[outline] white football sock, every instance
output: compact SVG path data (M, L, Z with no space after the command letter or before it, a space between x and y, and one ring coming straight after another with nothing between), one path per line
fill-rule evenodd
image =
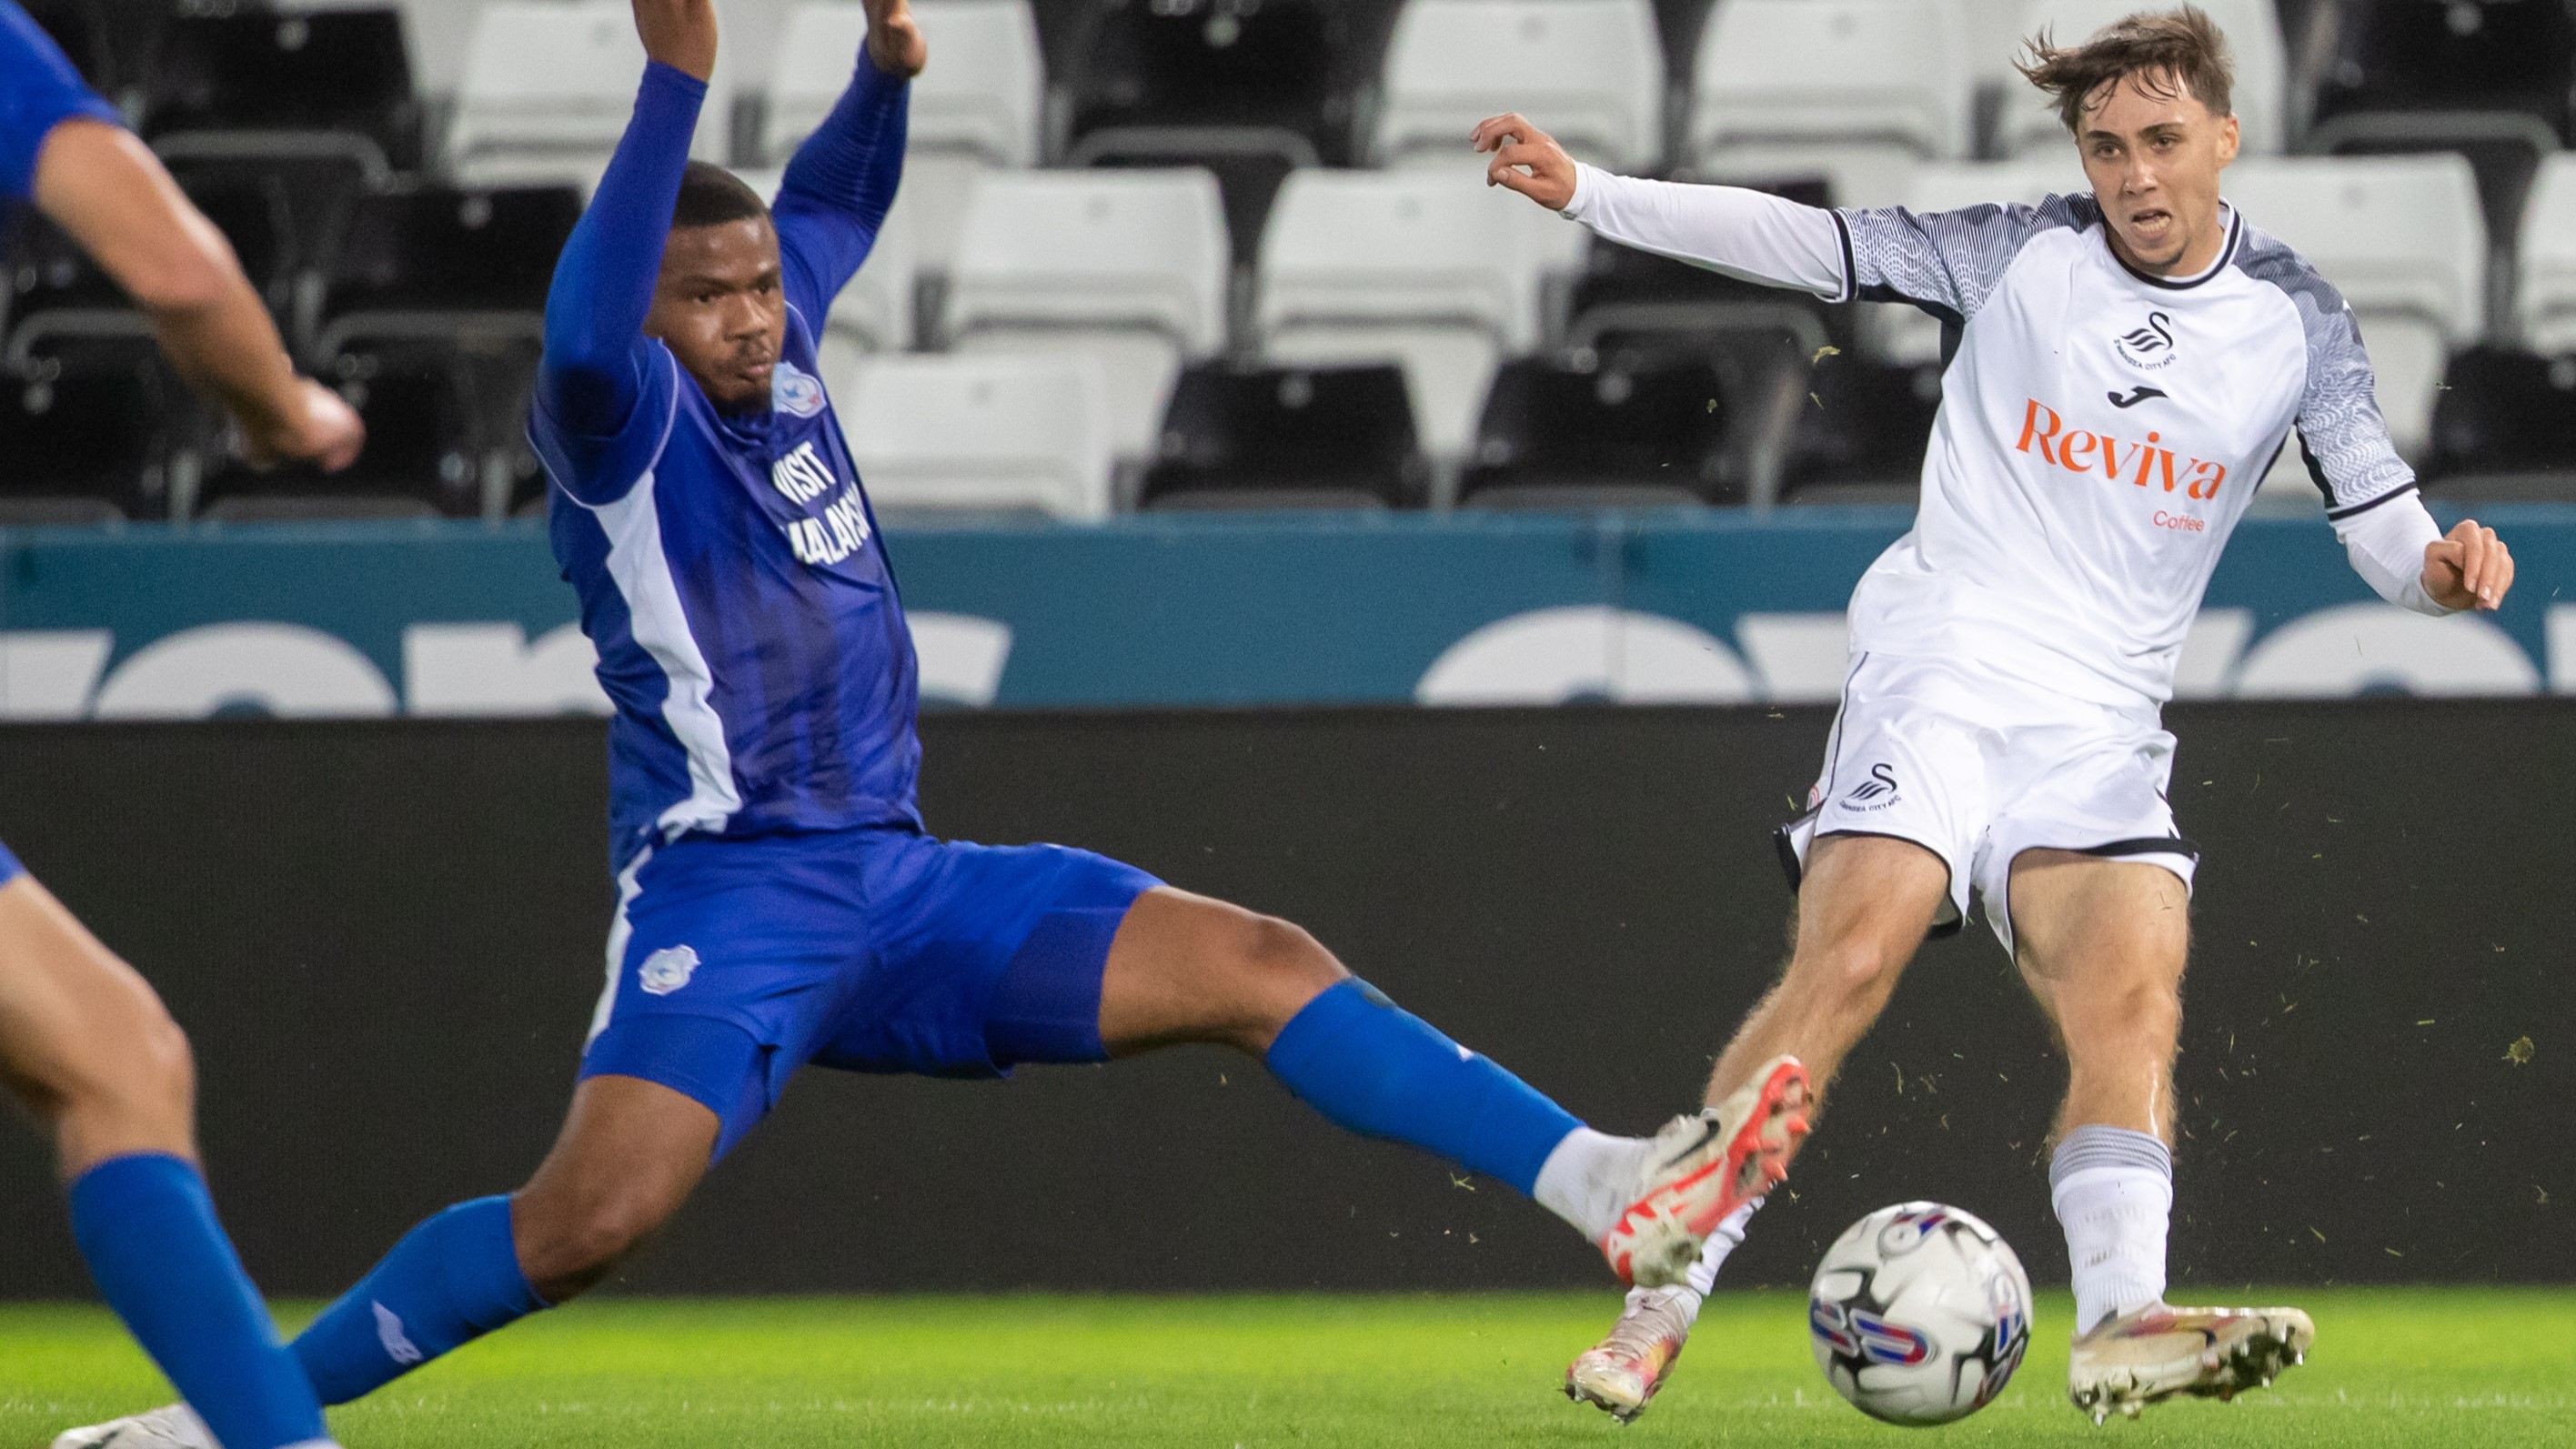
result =
M1579 1126L1559 1142L1544 1162L1531 1191L1535 1201L1581 1231L1588 1241L1597 1243L1617 1222L1619 1215L1633 1202L1639 1174L1651 1145L1648 1139L1613 1136Z
M2171 1152L2154 1135L2095 1124L2070 1130L2051 1156L2052 1205L2066 1235L2076 1303L2076 1334L2081 1335L2105 1320L2160 1300L2166 1287L2166 1247L2172 1199Z
M1756 1197L1745 1202L1721 1220L1704 1243L1700 1257L1686 1273L1684 1285L1679 1288L1679 1304L1685 1323L1693 1323L1724 1261L1744 1240L1749 1219L1762 1204L1763 1198Z

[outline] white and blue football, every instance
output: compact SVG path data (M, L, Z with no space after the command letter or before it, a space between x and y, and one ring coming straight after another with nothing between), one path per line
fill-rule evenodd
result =
M1827 1251L1814 1276L1810 1298L1811 1343L1817 1362L1837 1392L1862 1411L1888 1423L1913 1426L1942 1425L1962 1418L1999 1396L2024 1355L2031 1331L2031 1292L2025 1271L2010 1247L1986 1222L1960 1209L1930 1202L1908 1202L1878 1210L1853 1225Z

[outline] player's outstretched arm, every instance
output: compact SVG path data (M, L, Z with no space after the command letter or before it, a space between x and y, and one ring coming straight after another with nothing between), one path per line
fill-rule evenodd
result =
M643 327L650 311L674 209L716 53L716 23L712 0L634 0L632 11L649 60L633 113L590 204L564 246L549 290L537 397L550 423L575 437L605 438L623 431L645 389Z
M164 349L188 382L216 396L241 425L244 455L261 465L287 459L312 461L327 469L346 467L361 449L365 431L356 413L334 393L296 374L275 326L223 235L191 204L149 149L122 127L88 117L73 117L53 126L38 154L32 191L36 204L86 250L151 319Z
M908 83L927 64L928 48L906 0L866 0L869 34L850 83L829 115L798 149L785 172L773 211L780 239L783 278L789 300L812 319L825 309L869 254L897 192L907 140Z
M1608 239L1756 283L1805 290L1837 301L1851 291L1841 231L1832 212L1743 188L1661 182L1620 176L1577 161L1551 136L1516 112L1485 119L1471 134L1475 151L1488 155L1486 179L1584 224Z

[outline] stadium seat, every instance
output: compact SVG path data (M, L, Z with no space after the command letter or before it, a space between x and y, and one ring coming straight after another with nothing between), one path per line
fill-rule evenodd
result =
M36 22L59 45L89 85L103 95L115 96L122 81L115 62L114 25L102 0L22 0L22 6Z
M1769 182L1819 177L1829 181L1833 201L1892 194L1904 171L1923 161L1965 157L1971 144L1972 87L1956 0L1724 0L1702 35L1688 126L1687 165L1697 176L1718 181Z
M2275 155L2287 149L2288 54L2274 0L2198 0L2202 8L2224 33L2235 58L2236 76L2231 106L2239 122L2242 155ZM1997 139L2004 154L2018 156L2055 152L2072 153L2074 141L2058 118L2055 103L2015 77L2006 87L2007 101ZM2136 0L2036 0L2023 12L2018 35L2027 37L2049 30L2057 44L2072 44L2145 7Z
M2434 399L2448 352L2477 341L2484 331L2488 253L2473 174L2466 160L2450 154L2359 158L2279 158L2240 162L2225 174L2225 194L2255 226L2276 236L2306 257L2344 296L2360 323L2377 375L2377 399L2397 445L2408 457L2420 456L2428 440Z
M532 340L541 334L543 308L557 258L582 210L580 196L569 187L461 188L421 186L368 195L358 204L345 242L323 275L318 353L327 357L355 337L447 337L473 333Z
M2494 348L2476 348L2454 357L2435 411L2432 451L2425 468L2425 488L2435 498L2467 503L2538 501L2576 502L2576 351L2552 357Z
M1536 348L1542 337L1544 279L1579 268L1590 234L1465 171L1460 173L1307 171L1294 174L1284 186L1261 244L1255 317L1260 351L1271 362L1311 364L1397 361L1405 367L1414 420L1428 452L1448 461L1463 457L1497 360Z
M1928 438L1941 397L1941 363L1881 363L1849 355L1819 358L1810 375L1808 404L1800 409L1789 445L1782 502L1789 504L1910 504L1916 501Z
M544 0L489 0L478 13L446 142L446 166L458 182L471 187L569 183L587 192L597 181L630 117L645 60L629 5L613 0L548 3ZM720 51L691 152L702 159L723 161L729 156L731 52Z
M191 441L197 418L186 390L155 354L136 349L114 357L85 360L39 351L0 371L0 525L85 524L170 517L173 476Z
M1070 520L1103 520L1112 512L1112 442L1106 378L1095 361L1073 356L909 355L860 358L842 375L826 378L855 464L876 510L885 515L1031 511Z
M1165 171L993 172L979 178L971 196L945 299L942 333L953 347L974 352L1077 353L1098 361L1107 379L1113 438L1120 454L1140 461L1154 454L1166 400L1184 361L1213 355L1227 340L1228 244L1217 184L1203 169Z
M19 207L9 219L8 295L0 310L5 316L9 356L21 356L43 339L66 336L150 338L149 322L134 310L121 290L70 237L32 207Z
M2576 352L2576 154L2551 157L2542 169L2525 211L2520 230L2517 312L2525 343L2545 354Z
M1372 151L1382 165L1443 165L1473 176L1482 170L1466 140L1477 121L1504 111L1519 111L1550 132L1580 159L1625 172L1661 170L1665 65L1649 0L1407 0L1397 20L1386 61Z
M1138 503L1148 509L1320 508L1408 508L1427 502L1429 470L1416 442L1403 377L1393 365L1307 368L1247 366L1218 362L1188 368L1175 390L1156 463L1144 476Z
M331 475L305 464L256 471L236 461L209 472L199 493L195 516L208 521L247 522L334 518L499 517L505 502L503 480L490 475L472 382L449 355L427 350L401 350L369 355L343 354L335 373L339 391L360 413L367 427L367 445L351 467Z
M1742 502L1742 484L1726 450L1733 411L1717 366L1705 360L1651 360L1615 356L1589 363L1533 357L1506 364L1497 375L1479 426L1473 458L1461 478L1459 503L1476 508L1574 508Z
M166 159L214 159L333 164L354 170L353 182L380 184L395 170L416 169L422 160L422 131L399 14L390 8L310 11L227 10L177 14L162 30L143 87L142 132Z
M973 178L984 169L1032 167L1039 160L1045 82L1034 15L1026 0L923 0L913 10L937 61L912 83L903 192L915 212L915 241L925 264L938 271L952 255ZM783 166L795 147L826 114L846 86L865 36L865 11L856 3L800 3L788 9L772 61L761 151L771 166Z
M2051 194L2089 194L2089 185L2070 144L2064 153L2038 153L2007 163L1934 163L1914 169L1894 201L1917 213L1945 212L1985 203L2037 204ZM1942 325L1914 306L1897 303L1860 303L1857 331L1862 349L1870 358L1903 366L1942 360Z

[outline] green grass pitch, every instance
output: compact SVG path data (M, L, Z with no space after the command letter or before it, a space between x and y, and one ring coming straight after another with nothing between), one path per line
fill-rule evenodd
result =
M2321 1338L2309 1366L2234 1404L2174 1403L2097 1431L2063 1402L2065 1298L2043 1297L2036 1347L2005 1397L1963 1424L1936 1431L1895 1430L1866 1420L1831 1394L1808 1356L1801 1298L1784 1292L1727 1294L1711 1304L1671 1386L1642 1423L1627 1432L1557 1396L1563 1364L1604 1328L1613 1294L1338 1297L917 1297L743 1300L596 1299L515 1327L333 1415L350 1449L497 1449L501 1446L1083 1446L1361 1446L1978 1444L2480 1446L2576 1444L2576 1290L2335 1289L2287 1294L2315 1313ZM161 1403L167 1391L105 1313L90 1308L0 1304L0 1449L44 1445L59 1428Z

